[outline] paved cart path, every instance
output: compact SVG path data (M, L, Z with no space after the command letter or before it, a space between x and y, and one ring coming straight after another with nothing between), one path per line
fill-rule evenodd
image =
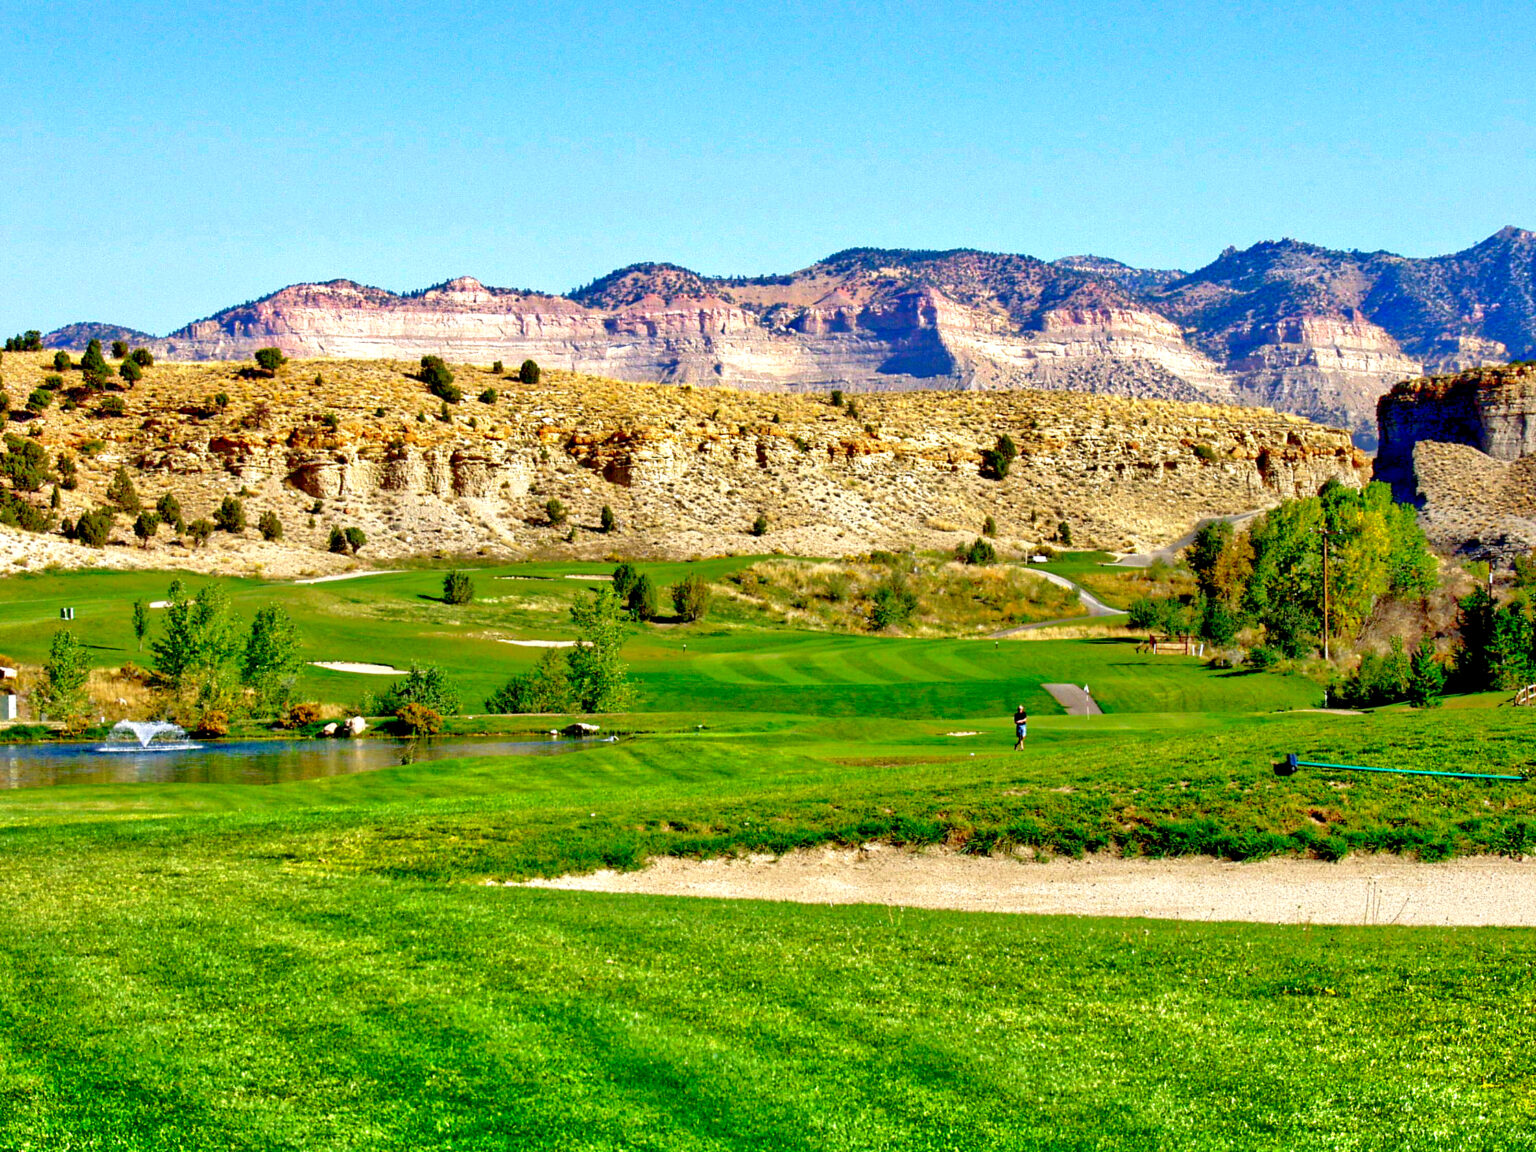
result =
M1068 715L1086 716L1102 714L1102 709L1092 697L1091 692L1085 692L1083 686L1051 683L1041 686L1066 709Z

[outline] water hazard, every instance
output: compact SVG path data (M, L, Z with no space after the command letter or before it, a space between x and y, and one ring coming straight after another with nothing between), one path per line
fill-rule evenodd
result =
M86 743L55 743L0 745L0 789L93 784L171 783L269 784L360 773L408 763L467 757L559 754L599 744L596 740L553 738L525 741L470 737L417 741L365 739L258 740L140 745L139 740Z

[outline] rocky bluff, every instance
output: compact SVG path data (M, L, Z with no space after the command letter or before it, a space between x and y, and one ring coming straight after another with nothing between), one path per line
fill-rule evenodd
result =
M208 514L224 496L243 492L249 518L275 510L288 545L322 549L332 525L363 527L374 557L446 552L685 555L774 550L810 555L852 554L878 547L949 547L974 538L990 515L1004 540L1022 546L1051 539L1065 520L1077 545L1137 550L1177 538L1204 516L1244 511L1315 491L1329 479L1359 485L1370 467L1345 433L1261 409L1040 391L894 392L858 396L837 407L823 397L630 383L553 371L532 388L478 366L454 366L466 399L443 410L406 363L375 360L291 362L270 380L237 363L159 363L123 398L123 416L54 410L41 421L43 444L80 460L80 487L64 494L66 516L98 505L117 466L126 465L145 499L176 492L188 520ZM983 474L982 453L1007 434L1019 451L1004 479ZM6 357L13 388L49 371L46 354ZM619 517L616 537L596 531L604 504ZM748 533L760 513L769 524L762 540ZM567 514L549 516L551 499Z
M291 356L414 358L427 353L474 361L534 359L546 367L626 379L765 390L1066 389L1143 397L1266 405L1342 426L1373 439L1376 398L1401 379L1536 355L1536 236L1509 227L1463 253L1426 259L1327 249L1286 239L1227 251L1196 273L1139 269L1090 255L1045 262L1026 256L969 251L849 249L791 274L746 278L707 277L670 264L645 264L619 270L564 296L489 287L467 276L404 296L344 280L294 286L186 326L161 340L134 334L162 357L198 360L248 357L255 348L274 344ZM48 346L81 348L93 335L112 340L125 330L79 323L49 334Z
M1423 507L1426 529L1437 543L1475 555L1495 557L1536 548L1536 365L1529 362L1401 382L1379 401L1378 412L1381 446L1375 476L1392 484L1397 499L1414 501Z

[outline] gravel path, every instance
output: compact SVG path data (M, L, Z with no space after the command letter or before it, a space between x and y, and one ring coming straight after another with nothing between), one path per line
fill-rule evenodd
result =
M922 853L872 844L864 850L813 850L784 856L696 861L661 857L641 872L604 872L527 882L528 886L602 892L838 904L858 903L971 911L1278 923L1496 926L1536 927L1536 860L1480 857L1428 864L1393 856L1352 856L1339 863L1290 859L1237 864L1204 858L1152 860L1102 856L1040 863L931 850Z

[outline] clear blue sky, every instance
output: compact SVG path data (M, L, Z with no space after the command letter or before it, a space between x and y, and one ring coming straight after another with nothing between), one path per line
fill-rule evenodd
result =
M399 291L470 273L491 284L563 291L628 262L668 259L708 273L785 272L845 246L974 247L1055 257L1087 251L1147 266L1200 267L1224 246L1289 235L1328 245L1430 255L1466 247L1508 223L1536 227L1536 90L1531 70L1536 4L944 3L569 4L551 3L0 3L6 42L0 92L0 332L98 319L160 332L294 281L346 276Z

